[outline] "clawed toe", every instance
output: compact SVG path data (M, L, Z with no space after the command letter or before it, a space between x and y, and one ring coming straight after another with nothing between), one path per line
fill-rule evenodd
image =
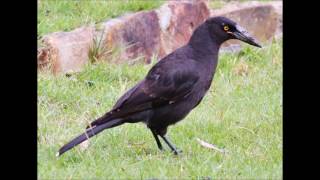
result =
M176 149L174 150L173 151L174 155L178 155L182 153L183 151L180 149Z

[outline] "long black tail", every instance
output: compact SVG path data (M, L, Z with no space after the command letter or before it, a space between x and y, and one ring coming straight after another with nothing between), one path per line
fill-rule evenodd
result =
M105 129L111 128L119 125L124 124L123 119L114 119L110 121L100 125L87 129L86 132L73 139L73 140L66 144L61 148L57 154L57 156L60 156L67 151L71 149L77 145L93 136L97 135L99 133Z

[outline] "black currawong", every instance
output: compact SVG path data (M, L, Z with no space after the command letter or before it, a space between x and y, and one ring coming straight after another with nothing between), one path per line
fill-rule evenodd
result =
M194 31L188 43L165 57L152 67L144 79L124 94L117 102L111 110L101 117L92 122L87 128L85 132L62 147L56 155L59 156L82 142L106 129L118 126L127 123L131 123L144 122L151 131L156 141L158 147L161 151L163 148L159 138L160 136L164 141L175 154L181 153L170 141L166 135L168 126L172 125L183 119L186 115L200 103L210 86L217 66L219 49L222 43L230 39L238 39L254 46L261 47L256 41L246 30L228 18L222 17L214 17L208 19Z

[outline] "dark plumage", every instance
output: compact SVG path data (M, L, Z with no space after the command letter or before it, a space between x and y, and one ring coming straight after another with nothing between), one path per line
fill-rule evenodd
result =
M152 67L145 78L123 95L117 102L111 110L101 117L94 121L87 127L86 132L77 137L59 150L58 155L62 154L80 143L97 134L105 129L115 127L125 123L129 123L144 122L151 131L155 139L159 149L163 149L160 141L158 137L161 137L176 155L179 151L168 139L166 135L168 126L176 123L186 117L189 112L199 104L210 87L216 68L218 60L218 52L221 44L227 40L232 39L239 39L252 45L260 47L248 33L234 22L224 17L215 17L208 19L195 30L188 43L165 57Z

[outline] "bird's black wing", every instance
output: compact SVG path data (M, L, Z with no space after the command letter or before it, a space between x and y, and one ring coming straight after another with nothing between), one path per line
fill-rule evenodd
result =
M199 77L195 69L195 64L191 61L180 61L176 60L178 61L161 62L152 68L147 75L146 78L124 94L117 102L113 109L107 113L104 117L97 120L91 123L92 126L102 124L114 118L122 118L130 115L131 114L143 111L154 108L161 107L161 106L174 103L185 97L190 93L193 88Z

